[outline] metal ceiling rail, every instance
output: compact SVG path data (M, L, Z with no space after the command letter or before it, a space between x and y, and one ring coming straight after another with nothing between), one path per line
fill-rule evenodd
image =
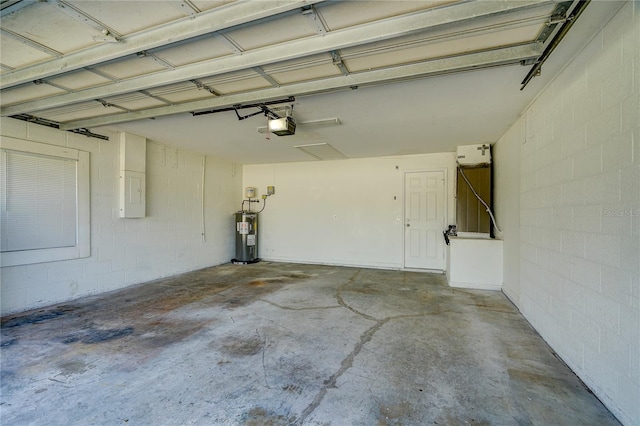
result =
M11 117L16 119L29 122L48 127L59 129L60 127L59 123L54 121L36 117L25 114L22 114ZM109 137L91 132L91 131L85 128L79 128L77 129L71 129L66 131L78 134L84 135L84 136L97 138L103 140L109 140Z
M5 73L0 76L0 87L5 88L89 66L112 59L134 54L139 51L146 50L213 32L227 29L242 24L282 13L317 3L324 0L280 0L262 1L240 0L233 3L183 18L149 30L122 37L119 43L107 43L65 55L61 58L54 59Z
M522 60L539 57L543 49L539 42L522 45L509 47L443 58L412 64L341 76L265 89L202 100L132 112L71 121L61 124L60 129L67 130L77 128L87 128L177 114L231 106L238 104L261 102L266 100L288 96L298 96L325 92L362 85L400 81L405 79L429 76L508 64L519 64Z
M577 5L574 8L569 16L567 16L559 31L553 38L540 57L535 62L533 66L521 83L521 92L526 87L531 80L541 71L541 67L569 31L575 22L589 4L591 0L579 0Z
M210 110L197 112L193 112L192 115L195 116L204 115L222 112L233 111L240 109L255 108L259 108L265 106L276 105L295 102L295 97L289 96L287 98L269 101L249 104L236 104L230 107L218 108Z
M472 19L519 10L549 3L545 0L525 0L514 2L489 2L477 1L459 3L449 6L395 17L327 33L321 36L305 38L244 52L240 55L230 56L183 66L169 72L162 72L133 78L74 92L26 102L2 108L2 115L12 115L37 111L78 102L161 86L240 70L349 47L403 36L427 29L449 25Z

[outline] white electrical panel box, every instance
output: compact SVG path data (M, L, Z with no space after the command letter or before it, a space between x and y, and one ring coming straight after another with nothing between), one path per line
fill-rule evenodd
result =
M128 133L123 132L119 133L120 151L120 218L145 218L146 208L146 138Z
M489 144L479 144L475 145L457 146L457 161L460 166L477 166L491 163L491 153Z

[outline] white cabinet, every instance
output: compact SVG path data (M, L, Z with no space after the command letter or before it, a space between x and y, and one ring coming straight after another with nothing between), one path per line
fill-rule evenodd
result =
M503 282L503 241L489 238L471 238L451 237L448 252L447 279L451 287L467 288L491 290L501 290Z

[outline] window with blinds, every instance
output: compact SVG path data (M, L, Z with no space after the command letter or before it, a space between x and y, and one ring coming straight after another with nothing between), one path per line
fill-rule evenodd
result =
M0 166L5 177L5 184L1 190L2 210L0 247L2 252L64 247L76 246L77 200L77 175L76 171L77 161L61 158L40 156L35 154L15 152L3 150Z
M0 176L2 180L0 187L0 253L2 266L44 262L89 256L89 195L88 153L72 149L7 138L3 138L0 153Z

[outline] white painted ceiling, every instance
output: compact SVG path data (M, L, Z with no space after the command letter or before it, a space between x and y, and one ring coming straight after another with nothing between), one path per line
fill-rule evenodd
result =
M575 2L526 0L504 1L312 1L207 1L201 0L139 1L2 0L0 75L2 115L34 120L59 128L105 134L105 130L124 130L144 136L152 140L246 164L311 160L296 145L328 143L349 158L453 151L457 145L497 141L531 100L619 8L620 2L592 2L547 62L540 77L535 77L522 92L520 83L562 24L548 25L561 7L571 13ZM284 99L293 96L295 100L267 107L282 114L281 106L290 106L298 125L295 135L283 136L257 132L268 120L258 107L237 109L239 115L260 114L240 121L233 110L195 116L191 113ZM314 124L319 120L339 118L340 125Z

